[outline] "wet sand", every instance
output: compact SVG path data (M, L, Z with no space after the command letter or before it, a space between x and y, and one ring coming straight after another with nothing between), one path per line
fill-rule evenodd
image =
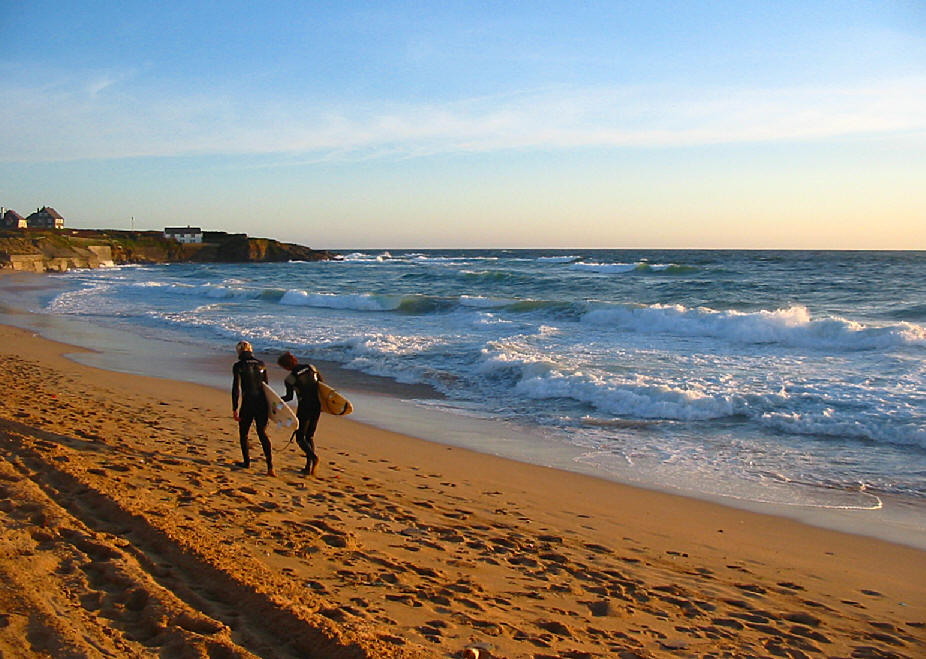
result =
M926 657L926 553L917 549L575 474L516 462L372 428L347 418L323 417L317 437L323 463L314 479L297 473L304 461L284 431L272 434L277 478L265 477L259 446L252 432L252 468L234 469L240 456L228 393L205 386L96 369L60 356L78 350L15 328L0 325L0 360L5 385L0 402L0 522L4 527L0 557L0 651L6 656L317 657L453 657L475 648L482 657L610 657L729 656Z

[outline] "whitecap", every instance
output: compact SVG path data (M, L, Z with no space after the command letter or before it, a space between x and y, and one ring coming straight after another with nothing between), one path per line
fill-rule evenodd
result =
M637 269L637 264L615 263L610 264L596 263L576 262L571 265L570 269L579 271L583 271L604 274L619 274L631 272Z
M733 310L719 311L705 307L691 308L680 305L662 305L638 306L595 303L582 317L583 322L614 327L629 331L718 338L737 343L776 343L796 347L853 350L864 350L911 344L926 345L926 328L908 322L881 326L864 325L858 322L837 317L814 319L806 307L798 305L785 309L742 312Z

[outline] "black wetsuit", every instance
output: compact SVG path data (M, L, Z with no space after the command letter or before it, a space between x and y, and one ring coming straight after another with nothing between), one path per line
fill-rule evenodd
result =
M264 362L256 359L251 352L242 352L233 367L232 401L233 409L239 412L239 437L244 467L250 465L248 441L248 434L251 423L255 423L257 432L266 460L268 471L272 471L271 446L266 431L268 420L268 407L262 384L268 380ZM239 410L239 392L241 405Z
M298 398L297 414L299 425L295 435L297 443L306 455L307 462L304 471L313 474L319 460L315 450L314 436L321 411L321 406L318 395L318 381L323 379L317 369L310 365L296 365L284 381L286 393L281 400L288 401L293 399L294 390Z

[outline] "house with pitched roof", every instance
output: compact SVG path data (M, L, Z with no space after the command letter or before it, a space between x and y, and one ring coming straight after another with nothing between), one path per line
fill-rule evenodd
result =
M29 228L60 229L64 227L64 219L55 209L46 206L29 215L26 219Z
M8 209L0 208L0 227L12 229L23 229L28 227L27 220L14 210Z

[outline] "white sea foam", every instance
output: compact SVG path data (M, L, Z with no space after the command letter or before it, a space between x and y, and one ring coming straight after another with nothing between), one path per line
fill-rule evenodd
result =
M158 293L188 296L204 297L215 299L250 299L259 296L261 291L234 284L232 282L220 284L205 283L199 284L191 284L168 282L146 281L131 284L132 288L141 290L152 289Z
M677 265L668 263L651 263L647 261L643 261L635 263L608 263L586 262L574 262L570 265L570 269L581 272L590 272L600 274L623 274L633 272L660 272L675 271L681 273L693 271L697 270L697 268L690 266Z
M498 280L502 280L511 276L510 272L498 270L483 270L461 269L457 273L467 278L482 278Z
M169 282L159 281L142 281L132 283L131 286L142 289L147 288L166 288L177 287L177 285ZM193 288L192 286L188 286L185 288Z
M891 422L889 418L881 419L852 417L848 415L836 415L829 411L818 413L807 413L780 411L763 413L758 420L768 427L791 434L860 439L892 444L916 446L926 450L926 427L912 419L906 423Z
M260 294L260 291L237 286L233 286L206 284L195 289L197 293L209 298L220 299L250 299Z
M544 263L572 263L579 260L582 257L575 255L571 256L542 256L537 258L537 261Z
M631 272L637 269L637 264L617 263L608 264L598 263L576 262L571 265L570 269L578 271L590 272L604 274L619 274Z
M354 356L380 356L385 355L396 356L415 355L429 350L436 346L443 345L446 341L439 337L420 335L400 335L385 333L375 333L350 339L347 344L354 352Z
M516 387L517 392L534 399L568 398L589 404L601 412L620 417L630 417L642 419L664 419L694 421L717 419L732 416L741 405L734 396L723 394L712 394L692 388L686 389L676 388L662 384L652 384L641 381L634 383L610 383L594 376L566 375L555 371L539 376L528 377L519 382Z
M532 345L534 340L559 334L559 330L552 327L540 327L534 337L522 336L491 342L483 351L483 358L479 370L484 376L503 382L516 394L534 400L569 399L592 406L601 413L624 418L690 420L720 419L741 412L746 400L722 391L710 392L695 384L685 388L648 380L641 376L624 378L583 370L576 370L565 360L554 361L542 350Z
M594 449L656 467L673 483L709 464L718 484L735 470L764 483L766 472L780 489L801 479L814 483L851 483L858 479L883 490L924 496L926 413L924 355L926 331L917 314L916 259L864 255L847 262L834 255L689 254L676 266L673 253L482 254L467 252L387 252L368 250L350 253L342 263L233 265L199 264L74 272L55 280L72 287L50 302L48 311L134 325L157 336L165 328L209 342L247 336L261 350L292 349L302 355L406 382L428 383L446 394L450 407L471 404L499 418L564 430L564 442L594 441ZM884 267L910 269L880 278ZM723 310L732 305L752 305L750 311ZM840 278L827 288L834 267ZM787 281L787 296L774 282ZM778 308L781 299L796 301Z
M339 262L345 262L374 263L387 261L393 258L388 251L377 254L370 254L362 252L353 252L342 257Z
M115 287L114 284L94 284L86 288L65 292L58 295L48 304L48 310L54 313L77 315L116 314L122 305L117 301L112 299L109 294Z
M398 296L363 294L352 294L346 295L323 293L311 293L301 290L287 290L279 301L281 305L304 306L320 308L366 311L388 311L398 309L402 301L402 297Z
M798 347L855 350L874 349L913 344L926 345L926 328L907 322L876 327L836 317L813 319L805 306L797 306L773 311L741 312L733 310L719 311L707 308L689 308L679 305L632 306L628 305L601 305L584 314L582 321L598 325L612 326L628 331L718 338L738 343L775 343Z
M432 265L442 265L455 266L461 264L487 262L494 262L499 259L496 257L463 256L438 256L421 254L415 256L412 260L417 263Z

